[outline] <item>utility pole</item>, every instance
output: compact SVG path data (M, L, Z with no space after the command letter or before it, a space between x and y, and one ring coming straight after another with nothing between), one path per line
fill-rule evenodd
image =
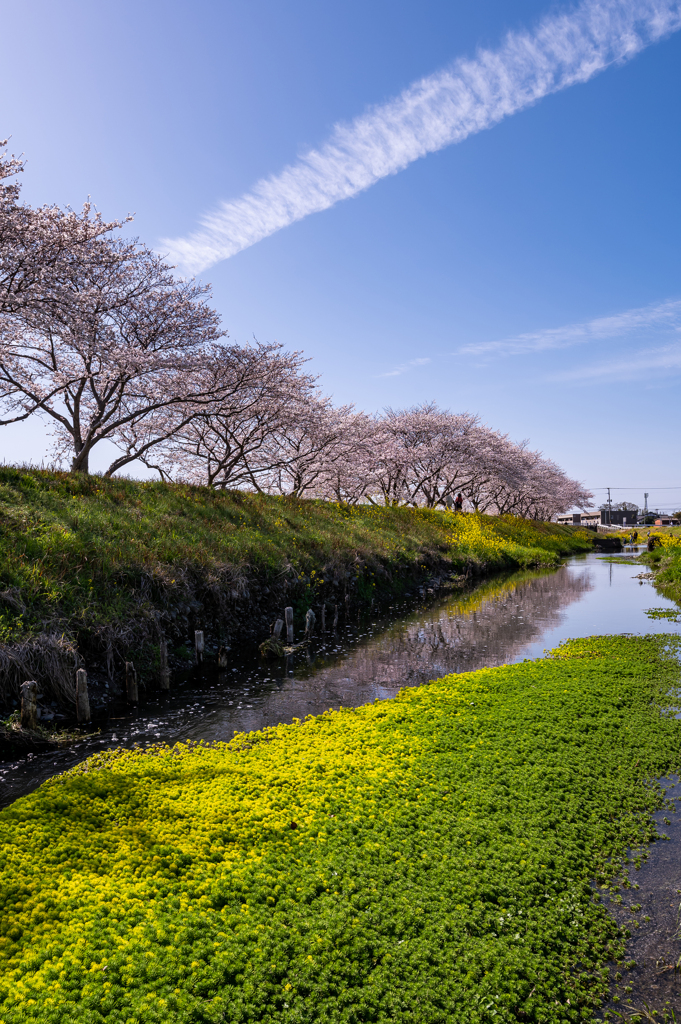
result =
M612 513L611 492L610 487L608 487L608 525L612 525L611 511Z
M647 502L649 495L649 493L644 492L644 513L648 513L648 507Z

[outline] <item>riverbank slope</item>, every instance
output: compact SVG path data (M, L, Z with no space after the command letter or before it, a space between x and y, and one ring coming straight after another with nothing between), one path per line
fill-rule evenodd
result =
M654 586L666 597L681 605L681 528L662 529L658 528L653 528L648 531L648 536L653 538L653 542L656 546L650 551L641 556L643 562L649 565L654 574Z
M120 686L126 660L134 661L142 682L152 686L158 675L159 641L164 636L170 648L171 665L189 664L194 630L205 632L207 657L215 656L218 646L263 640L285 605L293 605L298 630L308 609L342 617L373 601L397 597L458 576L486 575L497 570L554 564L564 555L592 549L594 535L579 529L506 517L469 516L434 510L345 505L154 482L141 482L1 467L0 484L0 701L15 700L22 679L35 678L50 699L72 702L74 667L83 663L92 679Z

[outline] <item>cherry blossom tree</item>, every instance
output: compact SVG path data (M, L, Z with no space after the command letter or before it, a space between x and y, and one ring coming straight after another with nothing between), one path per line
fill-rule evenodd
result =
M527 442L516 443L510 440L508 436L485 428L484 440L475 463L474 470L463 488L463 493L470 507L474 510L482 513L501 514L512 511L516 500L517 490L524 481L527 468L526 448Z
M377 420L377 428L367 472L373 481L373 489L367 492L370 500L383 502L388 505L406 503L433 507L446 504L447 497L463 486L472 471L476 452L480 443L479 418L468 413L456 414L440 409L433 403L425 403L405 410L388 409Z
M298 497L321 495L326 489L327 476L338 462L348 455L352 441L352 432L346 429L354 411L351 406L334 407L330 398L318 395L291 409L291 417L281 430L272 435L268 446L269 458L272 468L263 474L257 486L272 493L286 494Z
M202 371L204 390L216 396L197 415L180 405L173 412L178 417L188 418L143 460L167 479L179 479L220 488L246 487L259 490L267 477L282 467L280 435L292 430L300 415L299 410L316 398L316 378L303 372L304 357L299 352L287 353L277 344L256 344L248 346L223 346L214 348ZM139 448L139 434L146 426L142 420L134 430L125 430L126 443L133 437L132 451Z
M95 240L106 236L132 218L105 222L88 200L80 213L53 205L34 208L20 202L20 185L16 178L24 169L23 160L7 155L7 140L1 140L0 146L0 314L30 307L43 308L59 303L61 298L60 284L64 270L80 260L82 250ZM118 259L120 254L110 253L112 259Z
M379 465L379 453L384 442L380 424L375 417L352 410L344 417L342 446L336 448L334 460L325 460L324 470L317 486L317 495L332 500L353 505L365 501L370 501L378 486L376 473Z
M133 451L125 451L109 465L107 476L142 455L177 427L173 417L162 418L159 411L178 406L197 408L214 399L199 371L205 350L223 335L217 314L204 301L210 290L194 282L175 282L170 269L146 247L114 237L94 238L80 248L76 258L60 267L57 281L58 301L47 303L20 303L0 318L0 397L12 423L36 412L54 422L57 453L72 452L72 470L88 473L90 455L97 444L106 439L115 441L121 431L147 419L144 443ZM154 437L148 434L152 425L157 429Z
M223 335L217 315L204 301L209 289L174 281L169 267L147 248L114 234L123 221L104 222L88 201L79 213L49 205L34 209L19 202L19 184L13 178L24 169L21 161L4 153L0 157L0 407L5 411L0 425L23 420L36 413L53 421L58 455L71 450L73 469L87 472L93 446L163 408L187 401L205 402L207 395L191 389L192 375L203 348ZM134 459L140 452L126 452L109 467L109 474ZM159 439L147 431L144 450ZM157 414L154 426L162 426Z
M547 520L573 507L588 508L594 497L581 484L568 478L554 462L543 457L540 453L529 450L526 443L516 446L515 458L510 472L505 474L491 473L469 499L477 510L499 515L510 513L527 518Z

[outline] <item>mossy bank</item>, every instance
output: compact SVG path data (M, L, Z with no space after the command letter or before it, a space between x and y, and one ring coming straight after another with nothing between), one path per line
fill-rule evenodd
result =
M113 685L120 681L126 659L134 660L143 683L152 687L157 676L159 639L166 637L175 666L188 657L195 629L205 631L209 658L219 645L261 641L269 634L269 622L291 604L299 624L310 606L319 614L322 604L343 617L375 601L416 592L431 580L437 584L449 578L488 574L503 569L556 564L562 555L591 549L594 536L582 530L503 517L468 516L423 509L345 505L152 482L147 483L4 467L0 469L0 697L15 699L22 679L35 678L52 697L69 701L76 664L84 664L94 680L108 676Z

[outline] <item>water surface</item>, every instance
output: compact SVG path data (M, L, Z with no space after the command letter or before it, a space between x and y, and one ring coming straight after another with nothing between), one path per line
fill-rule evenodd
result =
M186 739L229 740L235 732L252 730L342 706L357 706L373 700L393 697L403 686L419 685L443 675L539 657L565 638L608 633L681 632L681 625L664 619L651 621L644 612L648 607L676 607L656 593L649 581L635 578L647 570L638 564L622 564L592 554L573 558L557 570L521 572L489 580L463 592L456 590L434 595L417 605L393 607L380 616L344 624L337 634L330 632L316 638L308 651L286 660L263 662L254 651L235 654L228 671L220 673L208 666L175 682L170 694L142 694L142 705L134 710L113 698L99 724L100 732L68 749L25 757L15 762L0 764L0 805L4 805L98 749Z

